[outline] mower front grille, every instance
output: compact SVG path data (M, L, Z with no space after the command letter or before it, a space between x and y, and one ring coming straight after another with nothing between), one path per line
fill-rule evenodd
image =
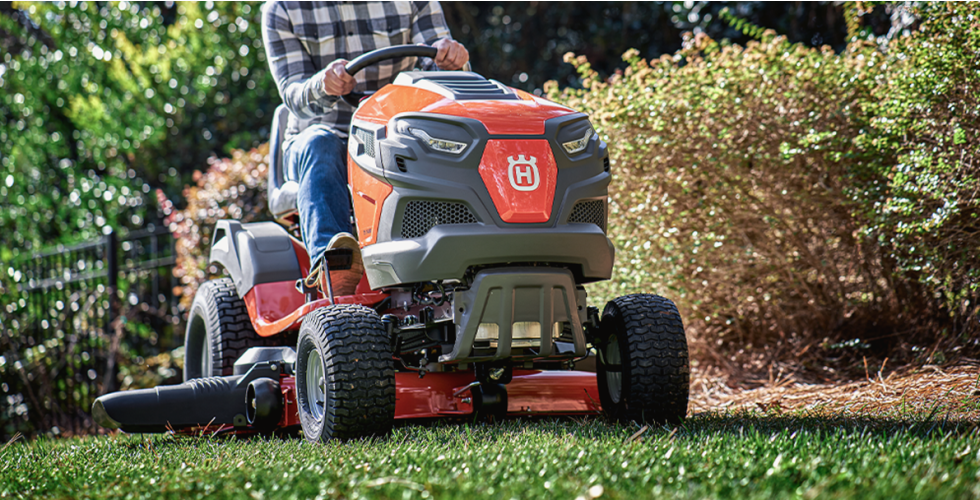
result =
M579 202L574 206L568 221L570 223L591 223L597 225L605 232L606 230L606 210L605 201L601 200L588 200Z
M436 225L471 224L479 223L479 221L466 205L460 203L428 201L412 201L407 204L402 220L401 238L417 238L423 236Z
M371 131L357 127L354 127L354 134L365 147L365 153L372 158L375 158L375 144L374 135Z

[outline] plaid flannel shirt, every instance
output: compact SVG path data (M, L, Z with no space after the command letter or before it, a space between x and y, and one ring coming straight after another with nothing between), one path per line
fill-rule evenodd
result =
M378 48L413 43L432 44L450 35L439 3L422 1L410 2L313 2L267 2L262 8L263 40L275 83L290 113L286 136L287 140L312 124L323 124L342 137L347 136L354 108L338 97L326 94L322 82L326 66L337 59L351 60L362 54ZM411 69L416 64L416 58L385 61L367 68L356 74L355 92L374 91L391 82L399 72ZM422 69L437 69L432 59L423 58Z

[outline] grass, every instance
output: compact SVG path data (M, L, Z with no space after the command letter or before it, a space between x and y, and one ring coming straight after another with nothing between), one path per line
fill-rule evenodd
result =
M907 498L980 498L980 432L976 421L937 419L935 413L894 417L861 415L831 416L746 412L735 414L707 413L690 418L681 428L651 428L637 436L639 427L611 425L598 420L551 419L532 421L511 421L496 425L449 423L401 426L387 439L313 445L299 439L186 437L125 435L54 440L45 439L9 444L0 453L0 498L150 498L445 498L449 499L508 498L849 498L897 500Z

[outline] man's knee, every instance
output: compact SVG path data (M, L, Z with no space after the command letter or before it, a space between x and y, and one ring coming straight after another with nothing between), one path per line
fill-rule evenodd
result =
M346 157L346 142L335 134L324 127L310 126L293 139L286 152L286 164L289 177L297 180L303 177L304 170L312 168L316 165L333 164L337 167L337 175L347 175L344 168Z
M335 134L324 127L312 126L307 128L295 137L292 144L290 145L290 149L300 153L310 151L328 151L332 152L343 147L343 140Z

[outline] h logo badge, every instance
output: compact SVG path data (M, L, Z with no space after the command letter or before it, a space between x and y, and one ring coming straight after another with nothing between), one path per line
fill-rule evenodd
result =
M510 157L507 158L509 164L508 169L508 176L511 186L518 191L533 191L539 186L540 178L536 163L536 159L533 155L527 160L524 155L519 155L518 158Z

